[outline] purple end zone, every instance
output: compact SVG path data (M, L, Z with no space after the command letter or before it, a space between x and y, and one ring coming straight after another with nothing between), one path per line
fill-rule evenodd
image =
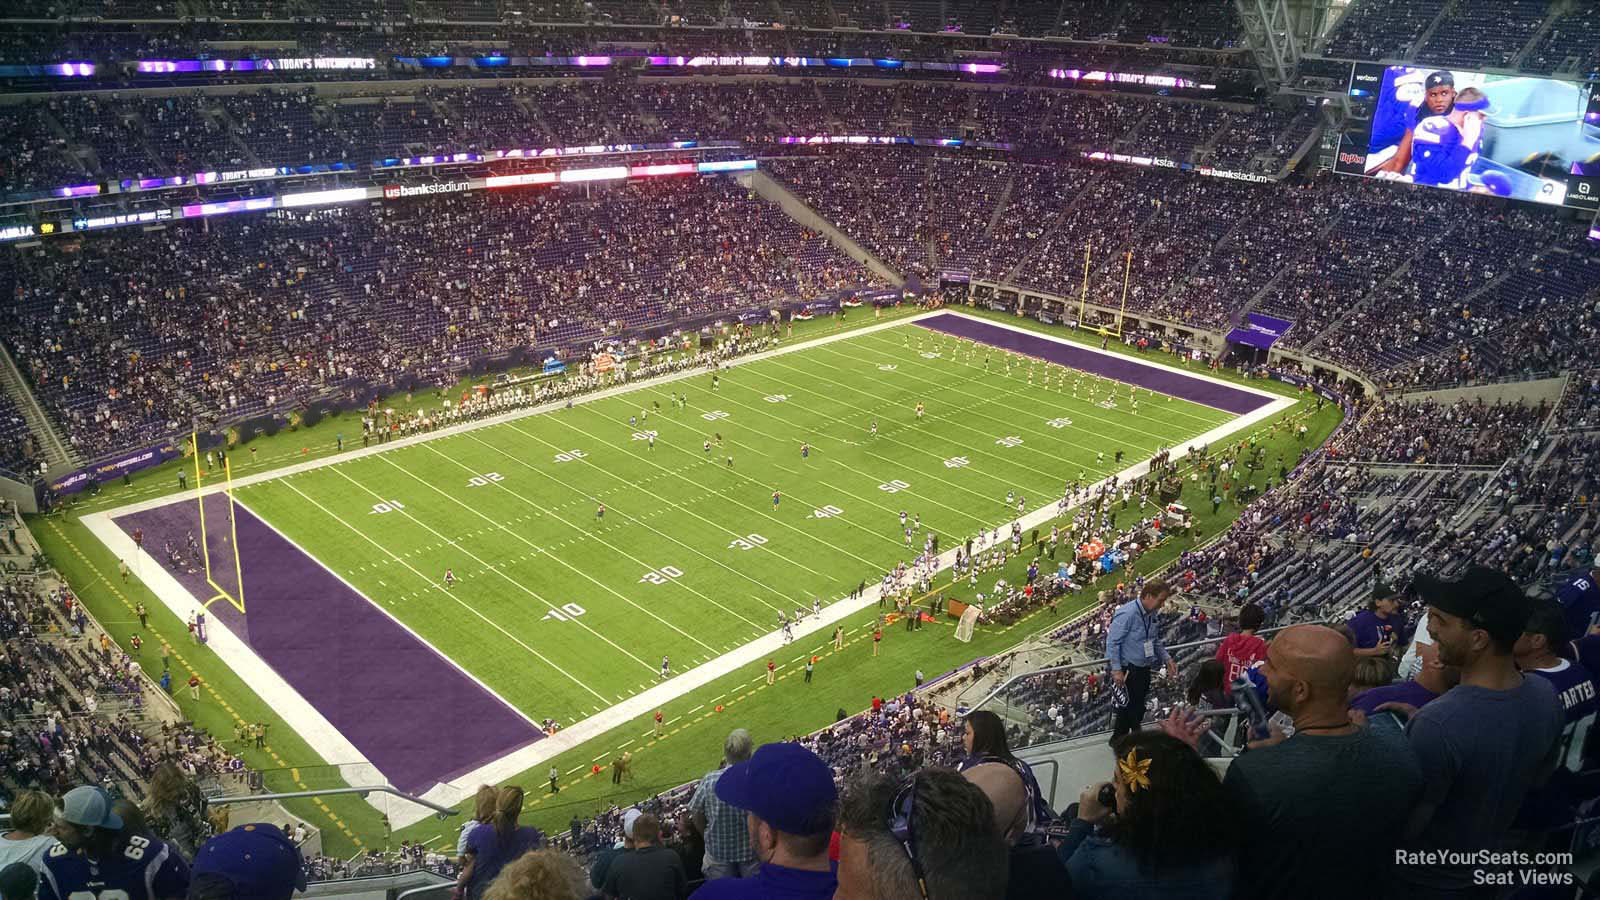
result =
M944 313L917 321L919 326L1043 359L1236 414L1245 414L1273 402L1271 398L1221 384L1144 364L1135 359L1102 353L1081 346L1066 344L1038 335L1021 332L962 315Z
M239 507L236 524L246 593L245 614L223 599L210 605L207 616L222 622L349 740L396 788L418 794L544 736L542 732L246 509ZM115 522L126 534L142 528L145 549L202 601L214 593L202 574L171 570L162 548L168 539L184 553L190 531L198 533L198 506L187 500L117 518ZM206 497L207 546L214 552L226 545L226 501L220 494ZM218 573L217 583L230 588L236 578Z

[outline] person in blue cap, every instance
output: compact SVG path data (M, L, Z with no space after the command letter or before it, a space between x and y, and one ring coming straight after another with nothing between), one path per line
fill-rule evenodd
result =
M715 792L722 801L746 811L747 830L760 867L752 877L741 879L720 879L709 881L691 896L697 900L741 900L745 898L787 898L791 900L825 900L832 897L838 884L829 854L838 798L831 768L817 755L798 743L771 743L759 747L749 760L733 765L716 781Z
M127 827L113 809L113 799L100 787L84 786L72 789L63 796L55 820L54 830L61 843L46 854L38 892L39 900L66 900L84 897L115 897L130 900L182 900L191 882L189 868L179 854L162 840Z
M300 851L280 828L268 823L243 825L211 838L196 853L187 900L287 900L296 892L306 889L305 865Z

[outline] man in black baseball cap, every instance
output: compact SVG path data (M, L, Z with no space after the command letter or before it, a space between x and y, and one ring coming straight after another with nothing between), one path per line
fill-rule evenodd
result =
M1469 653L1474 648L1460 642L1479 630L1489 641L1483 643L1497 645L1507 656L1526 625L1531 608L1521 588L1506 575L1491 568L1476 566L1468 569L1458 580L1445 580L1435 576L1419 575L1412 581L1412 590L1430 609L1430 631L1436 631L1438 623L1434 622L1434 609L1446 613L1445 618L1464 630L1450 633L1455 642L1449 649L1435 637L1440 644L1442 660L1446 665L1461 665L1460 660L1451 658L1451 653Z
M1512 651L1529 618L1530 606L1521 589L1505 573L1475 565L1453 581L1426 575L1413 580L1412 589L1427 606L1427 628L1443 665L1460 667L1460 683L1412 715L1406 733L1423 771L1424 790L1406 831L1408 850L1473 852L1499 848L1526 793L1549 775L1556 762L1563 717L1553 689L1543 678L1524 678L1515 665ZM1394 873L1409 898L1456 897L1473 885L1473 867L1430 863L1402 855Z

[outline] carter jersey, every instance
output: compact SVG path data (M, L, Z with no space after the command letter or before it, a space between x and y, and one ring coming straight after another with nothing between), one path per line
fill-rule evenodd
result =
M190 877L188 866L177 852L160 839L144 835L128 835L116 855L104 860L94 861L59 844L46 855L39 885L39 900L163 900L167 898L181 898L187 893Z
M1564 737L1564 753L1561 764L1573 771L1592 768L1595 756L1600 753L1600 748L1591 738L1597 710L1600 706L1596 684L1589 670L1581 664L1562 659L1554 668L1547 670L1535 669L1530 672L1542 677L1550 682L1563 709L1567 731Z

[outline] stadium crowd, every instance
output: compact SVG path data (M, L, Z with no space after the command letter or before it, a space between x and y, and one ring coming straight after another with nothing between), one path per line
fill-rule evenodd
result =
M915 896L914 883L885 882L883 857L872 855L873 828L858 804L891 800L895 790L915 792L921 812L907 811L920 835L942 835L951 826L937 818L970 803L963 828L987 842L985 885L972 887L975 896L1049 896L1070 878L1075 894L1122 888L1140 871L1133 829L1139 815L1184 816L1173 807L1143 811L1135 798L1140 791L1183 788L1181 796L1232 797L1193 815L1257 816L1291 832L1268 848L1217 843L1191 859L1181 845L1154 863L1164 892L1185 884L1201 896L1230 896L1231 887L1261 876L1252 854L1278 852L1277 873L1314 870L1327 877L1329 859L1361 862L1340 889L1398 882L1408 891L1453 886L1456 870L1392 871L1375 860L1401 841L1397 825L1365 842L1333 841L1312 822L1286 822L1239 795L1245 778L1268 778L1260 789L1283 792L1321 810L1334 789L1352 789L1352 783L1333 776L1320 779L1322 794L1242 766L1217 784L1169 773L1173 785L1144 787L1120 769L1106 783L1118 799L1119 819L1106 819L1100 787L1063 811L1051 838L1044 826L1057 811L1039 807L1039 789L1008 749L1100 731L1126 707L1125 685L1101 662L1027 678L1002 694L1006 720L984 711L961 716L930 696L936 685L898 697L873 698L868 710L793 743L755 748L747 733L730 735L724 763L699 783L599 816L549 840L560 851L521 852L547 843L544 835L515 824L521 808L521 789L488 789L479 797L478 814L463 830L457 867L446 854L408 846L350 864L313 856L301 866L292 837L267 824L220 832L218 847L261 840L282 849L281 894L309 875L332 878L424 867L460 878L466 896L503 897L519 881L570 896L683 896L703 877L708 897L739 886L715 886L725 875L746 874L758 885L811 870L819 897L835 889L869 890L867 896ZM1095 656L1123 630L1124 610L1158 597L1152 621L1159 648L1171 647L1182 678L1160 679L1147 703L1162 726L1116 739L1119 758L1131 750L1157 774L1197 750L1212 752L1221 729L1208 730L1187 719L1179 706L1233 708L1223 674L1236 652L1258 662L1268 646L1254 632L1275 625L1324 619L1349 608L1349 599L1373 595L1372 609L1355 614L1344 633L1300 628L1271 638L1287 654L1309 653L1334 673L1327 681L1304 680L1304 669L1265 671L1266 702L1276 710L1274 730L1251 736L1262 759L1293 759L1295 754L1270 752L1279 743L1305 754L1323 717L1366 689L1422 690L1393 680L1400 651L1412 636L1426 634L1415 622L1422 611L1441 619L1465 611L1449 583L1427 581L1427 572L1461 571L1468 563L1491 561L1522 578L1535 578L1594 564L1586 503L1597 477L1587 432L1540 433L1548 411L1463 404L1440 415L1423 407L1378 408L1348 427L1331 452L1272 464L1244 446L1207 451L1187 474L1186 492L1227 493L1228 480L1267 479L1270 486L1217 541L1183 553L1166 575L1177 601L1164 604L1167 581L1130 575L1120 587L1108 588L1088 614L1056 632L1062 644ZM73 782L97 784L106 779L101 768L82 768L82 757L67 756L77 769L27 770L27 782L13 774L6 787L38 786L62 797L56 815L70 825L106 831L107 846L123 847L134 837L202 848L210 825L187 832L168 815L146 836L134 825L111 826L111 793L89 800ZM1433 784L1442 810L1485 785L1450 780L1418 733L1410 740L1354 718L1333 728L1353 741L1371 741L1404 776L1395 808L1403 812L1422 784ZM1436 626L1426 639L1469 655L1462 675L1498 658L1509 629L1535 628L1542 646L1560 646L1568 636L1541 620L1497 607L1487 640L1461 638ZM1457 480L1447 468L1399 475L1383 467L1419 439L1424 446L1454 446L1458 434L1480 435L1466 460L1479 466L1511 461L1492 484L1482 476ZM7 598L8 636L75 628L70 594L34 598L16 589ZM1492 783L1507 796L1506 815L1472 818L1473 839L1499 841L1533 772L1523 754ZM1485 513L1516 541L1450 541L1444 520L1453 519L1475 499L1494 498ZM190 778L203 776L208 739L191 734L155 739ZM202 850L176 852L192 865L192 877L245 878L234 856ZM1593 381L1573 385L1557 411L1579 425L1594 396ZM30 841L28 808L41 802L12 792L16 830L4 837L14 845ZM1555 736L1563 731L1530 715L1503 725L1515 734ZM1060 537L1064 549L1102 523L1084 512ZM78 711L90 740L67 746L99 749L94 736L110 714ZM963 873L930 861L923 872L931 884L955 884ZM1460 837L1425 828L1404 845L1420 847ZM59 669L74 662L33 642L44 666ZM790 848L807 833L817 836L804 866ZM1516 687L1531 703L1555 706L1552 692ZM1508 751L1494 744L1473 758L1498 766ZM914 851L938 859L940 846L921 836ZM1486 583L1501 595L1493 576L1473 569L1466 584ZM88 653L103 667L124 657L107 649ZM137 796L138 783L111 778L113 790ZM1041 598L1062 585L1048 571L1041 576ZM72 710L75 697L58 688L50 701ZM47 880L71 878L72 872L46 864ZM1410 583L1418 593L1396 596L1385 585ZM1256 896L1277 896L1282 884L1253 887ZM1375 646L1389 667L1361 662ZM836 860L829 860L829 835L841 832ZM1036 559L1055 551L1056 540L1037 544ZM1426 661L1418 685L1438 685ZM7 682L35 684L44 679L20 674ZM111 669L95 667L79 677L104 677ZM799 805L816 818L792 819ZM94 857L96 842L84 840L84 852ZM8 715L23 707L21 700L4 706ZM179 877L175 866L152 877ZM1190 641L1207 641L1197 649L1177 649ZM1284 478L1288 464L1301 467L1293 478ZM41 737L41 747L54 749L58 741ZM1322 842L1304 840L1299 834L1321 834ZM1579 592L1570 603L1593 602ZM1532 610L1542 601L1517 601ZM864 873L859 852L872 862ZM124 805L116 820L133 815ZM580 860L592 880L581 879Z
M1548 407L1463 400L1447 406L1429 400L1415 403L1385 403L1370 411L1331 448L1330 454L1338 458L1357 451L1362 454L1359 461L1459 465L1497 465L1514 455L1540 427L1549 413Z
M175 228L159 239L167 249L129 274L129 253L143 256L149 235L127 234L10 261L18 303L5 318L17 357L73 446L85 459L161 439L189 427L190 420L233 421L374 385L444 385L473 359L521 348L578 348L627 328L677 323L691 328L720 315L876 285L876 278L840 255L824 239L728 181L690 179L638 183L571 196L564 191L356 207ZM370 253L373 246L395 248L393 257ZM397 294L418 299L410 305L389 302Z
M16 299L0 328L71 447L84 459L160 441L192 420L227 421L300 407L313 398L361 384L440 384L479 358L524 348L576 348L621 332L881 286L875 276L767 202L714 178L486 197L463 195L172 226L161 235L110 233L7 258L4 269ZM1084 248L1090 249L1090 300L1115 308L1123 302L1126 249L1134 250L1126 291L1127 309L1181 325L1224 329L1244 305L1294 321L1283 344L1353 366L1387 387L1414 388L1556 371L1572 363L1600 333L1600 251L1575 228L1558 228L1540 211L1488 210L1482 198L1337 180L1267 186L1160 171L1089 165L1041 166L867 147L771 160L768 172L895 269L927 279L947 267L1073 298L1080 290ZM1419 264L1460 270L1468 288L1447 297L1424 279L1398 277ZM37 453L19 416L11 415L10 468L34 470ZM1409 241L1426 234L1408 255L1373 249ZM203 300L199 313L156 299ZM134 252L152 240L167 246L161 255ZM400 307L385 301L398 294L427 301ZM132 278L107 277L134 259ZM1449 221L1465 221L1451 240L1442 239ZM397 248L392 256L367 253L372 246Z
M504 86L455 87L448 80L418 89L321 96L313 88L268 86L225 93L190 91L153 96L137 91L42 97L5 108L4 116L16 125L0 138L7 156L0 193L73 185L99 177L113 180L278 166L342 163L363 168L386 157L607 143L648 143L690 139L736 139L764 148L780 137L834 134L909 135L936 138L974 136L1054 155L1109 148L1124 137L1142 151L1185 161L1223 140L1228 163L1275 174L1310 132L1311 112L1250 114L1242 106L1160 100L1137 96L1035 87L983 90L964 85L866 82L848 77L794 82L771 78L681 82L675 79L613 75L518 82Z
M781 159L767 169L901 273L929 276L944 266L1071 296L1088 247L1094 301L1118 304L1122 253L1137 247L1143 267L1127 298L1132 312L1221 329L1246 305L1296 321L1286 342L1406 387L1529 374L1580 365L1556 406L1394 401L1357 406L1328 448L1270 461L1246 447L1208 448L1175 477L1183 501L1242 508L1227 531L1184 552L1162 577L1138 572L1140 551L1170 535L1143 485L1114 485L1030 550L1045 567L1022 584L995 583L985 614L1000 622L1085 587L1108 549L1123 572L1085 615L1053 632L1062 649L1096 659L1009 685L993 711L952 712L931 687L885 698L815 734L761 746L739 728L704 779L547 837L520 823L523 789L484 787L452 855L412 845L354 862L303 855L296 829L258 823L231 828L207 809L201 788L246 775L223 743L192 728L143 722L139 638L93 634L73 593L9 579L0 590L0 778L11 829L0 834L0 894L66 899L92 882L137 896L288 897L307 881L424 867L457 878L461 897L743 897L1090 897L1460 896L1470 871L1450 864L1394 865L1395 851L1563 848L1548 836L1596 793L1581 733L1595 718L1595 538L1600 380L1586 357L1600 333L1600 251L1537 213L1491 208L1478 198L1325 181L1268 187L1148 171L881 152L876 149ZM495 198L457 197L172 227L164 236L105 234L9 260L5 339L80 453L89 456L166 436L196 417L236 419L378 384L446 385L471 360L524 347L608 349L619 330L701 320L875 284L868 272L731 182L697 180ZM294 91L202 98L61 98L9 110L7 185L43 186L88 159L36 139L48 115L107 171L137 173L265 160L358 159L372 148L456 146L470 134L523 143L581 131L590 140L700 134L702 121L746 138L773 127L964 128L1063 150L1115 135L1144 150L1265 168L1294 150L1299 117L1021 89L954 97L916 85L648 86L605 80L573 86L426 91L417 99L329 105ZM1513 62L1491 4L1360 0L1332 35L1327 55L1388 58L1432 33L1421 53L1444 62ZM1003 15L1074 37L1229 47L1238 26L1217 4L1132 2L1048 11L1007 3ZM1015 749L1112 729L1115 763L1068 808L1053 810ZM619 379L585 367L566 380L467 397L445 414L370 418L369 434L402 435L596 389ZM821 19L896 26L995 28L992 4L832 3ZM1528 57L1546 66L1589 51L1594 23L1581 9L1562 13ZM642 378L765 348L771 339L748 331L714 351L678 356L672 343L629 373ZM600 2L582 14L708 22L724 4ZM1245 754L1220 779L1205 761L1228 735L1185 709L1243 710ZM1552 6L1524 0L1509 15L1510 41L1532 41ZM152 0L64 5L60 12L163 14ZM22 469L33 456L13 409L5 462ZM498 5L463 0L429 5L447 16L496 16ZM276 15L276 2L212 3L230 16ZM1448 292L1407 272L1460 272ZM760 105L801 116L777 124Z

